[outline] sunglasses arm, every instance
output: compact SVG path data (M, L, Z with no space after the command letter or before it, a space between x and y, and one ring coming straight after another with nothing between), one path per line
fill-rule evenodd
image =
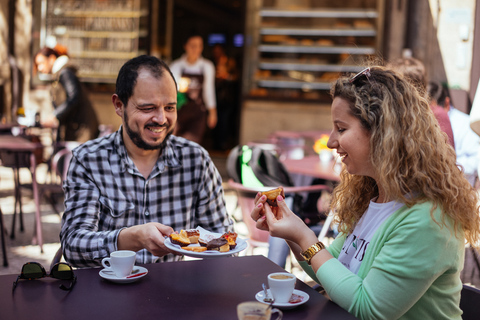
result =
M77 278L78 277L74 276L73 279L72 283L67 287L63 284L60 285L59 288L66 291L70 291L72 289L76 282Z

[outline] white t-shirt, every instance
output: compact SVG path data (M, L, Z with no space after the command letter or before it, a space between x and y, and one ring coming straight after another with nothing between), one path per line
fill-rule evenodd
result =
M397 210L402 207L404 203L393 201L385 203L376 203L371 201L365 213L360 219L353 231L346 239L339 255L338 260L351 271L356 274L357 274L368 246L375 232L385 220Z
M203 100L207 109L216 108L215 81L215 66L211 61L201 57L193 64L189 64L186 59L186 55L184 54L178 59L173 61L169 67L178 85L182 76L182 72L186 72L192 74L203 74L204 78L203 85Z

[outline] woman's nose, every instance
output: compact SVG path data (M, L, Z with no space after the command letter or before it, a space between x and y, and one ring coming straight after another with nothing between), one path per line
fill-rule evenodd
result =
M329 139L327 143L327 147L331 149L335 149L338 145L338 140L337 142L336 134L332 132L329 137Z

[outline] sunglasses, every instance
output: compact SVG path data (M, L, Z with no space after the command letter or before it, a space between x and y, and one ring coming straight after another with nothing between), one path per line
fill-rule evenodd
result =
M370 67L368 67L358 73L349 79L350 84L351 83L354 83L363 76L366 76L368 80L371 75L370 71Z
M49 275L47 274L43 266L36 262L29 262L24 264L22 268L21 273L13 284L12 293L15 289L19 280L21 279L30 280L40 279L46 277L50 277L61 280L73 280L68 287L63 284L59 286L60 289L68 291L72 289L76 282L76 276L74 275L72 267L69 264L61 262L55 264L52 268Z

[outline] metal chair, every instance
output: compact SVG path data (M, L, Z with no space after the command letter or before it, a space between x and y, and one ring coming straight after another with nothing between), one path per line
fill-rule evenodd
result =
M461 292L460 307L463 312L462 316L463 320L476 320L480 319L480 290L476 288L467 285L463 285L463 288Z

